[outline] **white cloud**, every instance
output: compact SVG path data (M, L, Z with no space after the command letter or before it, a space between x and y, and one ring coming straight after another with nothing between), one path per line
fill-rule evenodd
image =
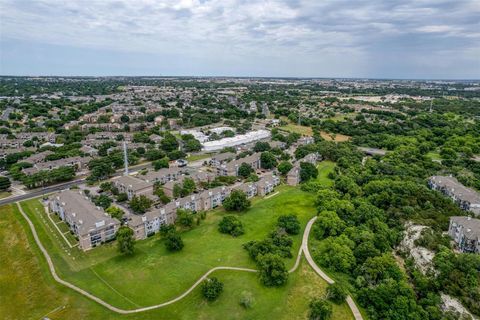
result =
M347 65L347 61L356 61L358 70L362 70L369 57L382 51L399 53L403 50L412 50L412 46L417 40L424 46L436 47L445 45L437 36L448 36L459 46L457 52L458 58L479 48L480 30L479 20L480 2L476 0L407 0L399 4L395 1L341 0L256 1L250 0L131 0L94 0L68 1L46 0L0 0L1 38L93 49L159 54L175 54L195 58L211 58L221 54L222 61L232 55L231 61L244 61L248 63L257 58L273 58L288 61L296 59L317 64L320 59L324 66ZM343 63L334 54L345 59Z

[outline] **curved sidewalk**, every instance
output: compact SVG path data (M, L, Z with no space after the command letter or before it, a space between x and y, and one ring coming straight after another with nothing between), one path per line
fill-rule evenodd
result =
M317 274L325 280L328 284L332 284L335 282L331 278L322 271L312 258L308 248L308 238L312 227L314 222L315 222L317 218L316 216L308 222L303 235L302 244L302 248L304 252L307 261ZM358 308L353 300L349 294L346 299L347 303L351 310L356 320L364 320Z
M258 270L236 267L227 267L221 266L212 268L201 277L187 290L182 294L175 298L160 304L134 309L124 309L118 308L108 303L87 291L80 288L73 284L62 279L57 274L52 259L38 237L35 227L32 222L25 213L19 203L20 202L16 202L17 207L24 218L27 222L31 230L36 243L47 261L49 269L55 281L71 289L96 302L112 311L121 314L129 314L147 311L164 307L179 301L185 297L190 293L204 280L212 273L219 270L231 270L257 273ZM330 284L335 282L330 278L316 265L311 256L308 249L308 239L311 228L317 217L314 217L308 222L303 234L302 242L294 265L289 271L290 274L297 269L300 263L302 252L304 252L307 260L311 267L326 281ZM356 320L363 320L359 311L352 298L348 295L347 302Z

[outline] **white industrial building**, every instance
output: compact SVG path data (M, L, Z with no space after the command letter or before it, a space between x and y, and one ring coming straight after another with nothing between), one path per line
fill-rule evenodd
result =
M258 130L256 131L252 131L242 135L238 135L234 137L226 138L214 141L210 141L202 143L203 150L208 151L215 151L220 150L226 147L236 146L253 142L264 139L269 138L271 135L270 131L266 130Z

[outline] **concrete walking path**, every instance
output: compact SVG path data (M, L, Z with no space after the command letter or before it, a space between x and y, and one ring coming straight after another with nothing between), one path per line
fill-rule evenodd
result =
M307 261L317 274L324 279L327 283L332 284L334 283L334 280L332 279L322 271L312 258L308 248L308 238L312 227L314 222L315 222L317 218L316 216L308 222L303 235L302 246ZM364 320L358 308L353 300L350 295L346 297L346 301L352 312L354 316L355 320Z
M115 307L96 296L85 290L80 288L73 284L60 278L57 274L52 259L41 242L34 225L22 208L19 202L16 202L17 207L24 218L27 222L31 230L35 241L46 260L50 271L55 281L71 289L96 302L112 311L121 314L129 314L147 311L164 307L179 301L189 294L212 273L219 270L229 270L249 272L253 273L258 272L258 270L246 268L221 266L212 268L201 277L187 290L182 294L173 299L160 304L128 310ZM292 274L299 266L303 251L307 260L311 267L326 281L330 284L335 282L330 278L316 265L311 256L308 249L308 238L313 224L317 217L314 217L308 222L304 232L301 245L294 265L288 272ZM359 311L352 298L348 295L347 302L356 320L363 320Z

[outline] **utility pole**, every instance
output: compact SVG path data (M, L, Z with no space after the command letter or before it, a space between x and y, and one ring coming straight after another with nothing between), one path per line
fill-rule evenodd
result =
M123 144L124 158L124 162L125 170L124 175L127 176L129 175L128 163L127 146L126 142L124 139Z

